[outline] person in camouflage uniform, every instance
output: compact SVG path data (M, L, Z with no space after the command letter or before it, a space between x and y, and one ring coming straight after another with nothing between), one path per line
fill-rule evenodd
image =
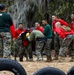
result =
M73 30L70 29L69 27L66 26L66 27L63 27L61 24L59 24L59 26L55 29L55 31L59 35L59 37L61 37L63 39L61 44L60 50L59 50L59 56L60 58L59 58L59 61L63 61L64 58L66 54L67 55L67 53L69 53L69 47L70 47L70 45L72 45L72 43L74 39L74 35L73 34L74 34ZM58 22L57 22L58 25ZM60 23L60 22L59 23Z
M53 16L52 14L52 28L54 35L53 40L54 38L54 44L55 54L55 58L53 59L58 60L59 52L59 50L61 42L60 43L61 40L57 34L55 32L56 25L55 27L56 22L60 22L62 26L68 26L68 23L63 20L59 18L58 17L58 16L54 14Z
M9 14L5 13L6 11L6 6L4 4L0 4L0 56L6 58L10 57L11 51L11 35L14 41L15 39L15 31L13 22L11 16ZM10 32L11 32L11 33L10 34Z
M36 41L36 49L35 47L36 51L37 59L39 61L44 60L42 58L41 51L43 47L45 39L45 37L41 31L37 30L33 30L30 35L27 35L28 40L31 42L34 40Z
M52 36L52 30L46 19L44 19L43 18L42 23L44 26L44 34L46 38L45 49L46 57L47 55L47 60L45 61L50 62L52 61L51 52L51 48Z
M23 33L21 32L25 32L25 28L24 30L23 25L22 23L19 23L18 27L15 31L16 42L15 47L16 45L15 50L15 57L18 56L19 56L19 60L22 61L23 61L23 53L24 47L22 43L22 38L19 36Z
M33 61L32 51L31 42L30 43L26 37L26 34L30 32L31 31L26 29L26 31L20 34L20 36L18 38L18 43L19 47L18 48L19 52L18 55L20 58L21 60L22 58L21 62L22 60L23 62L23 57L25 54L26 60L27 61Z

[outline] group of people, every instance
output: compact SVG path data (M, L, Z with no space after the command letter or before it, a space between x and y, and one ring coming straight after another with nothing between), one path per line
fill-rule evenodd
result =
M18 27L19 28L15 29L13 21L10 15L4 12L6 12L6 6L4 4L0 4L0 57L6 58L10 58L11 54L11 41L14 41L15 42L14 47L15 51L15 55L19 56L19 60L22 61L23 61L24 54L25 56L27 61L30 60L28 61L33 61L33 50L34 48L36 53L37 59L38 61L42 61L43 59L43 53L44 51L47 59L46 60L47 62L51 62L52 61L52 57L51 52L52 52L51 45L55 44L54 45L55 55L54 57L55 57L54 59L56 60L63 61L66 56L68 55L72 58L71 59L70 61L74 61L74 13L71 14L71 17L72 21L70 25L65 21L61 19L59 19L57 15L52 15L52 25L49 25L47 19L43 19L42 22L42 27L39 22L35 22L35 27L33 28L24 28L22 24L23 23L19 23ZM51 43L54 42L53 44Z

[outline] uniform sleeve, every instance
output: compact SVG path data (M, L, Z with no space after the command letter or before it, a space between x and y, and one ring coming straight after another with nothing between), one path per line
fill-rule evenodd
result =
M60 28L56 28L55 31L60 37L64 39L65 37L64 31Z
M68 23L63 20L60 19L59 21L61 24L62 25L68 26Z
M13 39L14 37L15 39L15 28L13 22L11 26L10 27L10 31Z

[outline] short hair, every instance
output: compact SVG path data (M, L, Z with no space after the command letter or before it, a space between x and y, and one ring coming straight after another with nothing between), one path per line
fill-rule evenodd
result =
M41 23L38 22L34 22L39 24Z
M18 25L22 24L24 23L20 23Z
M74 15L74 12L70 13Z
M0 10L5 10L3 9L7 6L4 4L0 4Z
M58 15L54 14L51 15L54 16L58 17Z
M43 18L45 19L41 19L47 21L47 19Z

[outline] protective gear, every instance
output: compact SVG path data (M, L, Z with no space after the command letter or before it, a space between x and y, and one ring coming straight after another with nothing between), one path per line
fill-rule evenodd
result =
M27 33L26 36L27 39L30 35L30 33Z

